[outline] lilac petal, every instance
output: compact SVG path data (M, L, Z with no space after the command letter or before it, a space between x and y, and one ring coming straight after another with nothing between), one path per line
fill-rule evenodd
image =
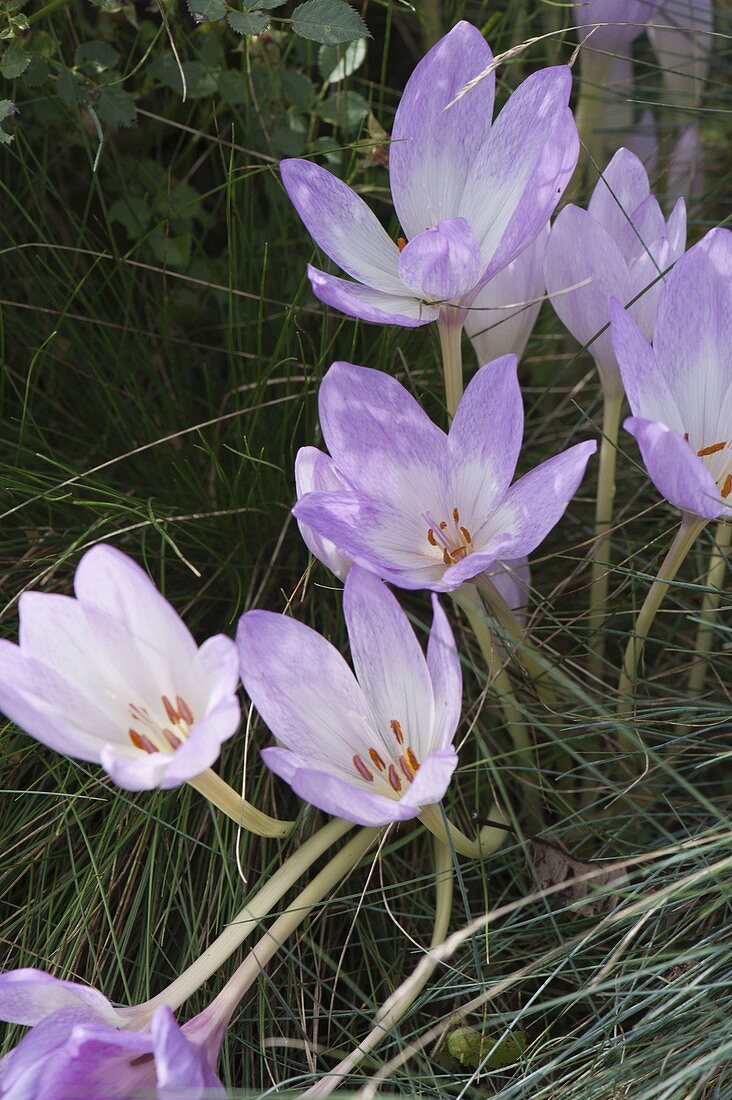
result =
M732 231L715 228L678 261L666 280L666 286L659 305L654 336L654 349L671 391L685 420L684 429L707 445L729 439L729 399L732 374Z
M200 774L214 764L219 758L222 744L236 733L240 725L241 717L240 705L237 697L233 695L219 701L203 718L195 723L187 740L169 757L165 774L160 783L162 789L168 789L179 785Z
M525 348L541 307L541 299L545 290L543 270L546 247L549 237L548 222L537 238L511 263L485 284L473 299L466 318L465 328L471 340L480 366L507 354L513 354L520 358Z
M303 758L294 753L295 760L290 761L288 766L282 767L282 756L286 750L266 749L261 752L266 764L282 776L286 769L290 774L287 781L298 796L325 812L363 826L378 826L411 819L417 816L418 808L404 803L404 799L396 800L360 787L327 771L308 767Z
M451 499L460 503L461 523L471 531L490 513L494 504L504 493L512 480L522 445L524 419L521 392L517 376L517 359L509 355L482 367L471 380L460 402L448 435L448 465L450 472Z
M403 283L420 297L442 301L448 301L464 294L476 285L483 271L483 265L477 241L469 223L463 218L458 217L442 221L412 238L400 253L398 267L399 275Z
M395 324L410 328L419 327L436 320L439 315L438 307L426 304L406 294L403 286L401 296L386 293L330 275L308 265L307 270L313 293L322 302L350 316L375 324Z
M480 547L455 564L445 570L440 581L429 586L436 592L448 592L456 590L461 584L491 569L499 559L508 559L513 557L512 551L517 535L513 532L497 530L494 526L491 517L480 536Z
M634 415L664 422L683 434L684 430L676 404L651 346L635 322L616 299L611 300L611 336L628 401Z
M462 671L453 633L446 614L437 596L432 594L433 620L427 651L427 664L434 694L435 714L434 749L442 749L451 743L461 717L462 701Z
M704 462L696 456L687 442L678 434L662 423L642 418L633 417L625 419L624 426L636 439L649 476L661 495L668 501L681 509L708 519L717 519L726 509L721 500L719 490Z
M503 502L491 517L489 526L492 531L510 532L514 535L510 553L504 552L499 557L507 561L530 554L543 540L561 518L584 475L587 462L596 449L595 440L579 443L544 462L526 474L511 486Z
M254 610L240 617L237 633L242 683L264 721L278 741L307 760L311 766L357 778L352 763L353 754L362 752L365 725L369 712L368 704L351 670L335 648L311 628L283 615Z
M207 702L206 715L210 714L223 703L229 704L237 693L239 682L239 668L238 653L235 642L227 635L215 635L202 644L198 652L198 670L203 688L206 689Z
M702 197L704 189L704 175L703 171L704 153L698 123L693 122L682 131L670 154L667 177L667 190L670 195L682 195L690 199L698 199Z
M352 661L358 682L373 712L375 728L383 731L386 738L390 740L390 724L394 719L400 722L407 743L412 745L420 759L432 750L431 736L434 726L434 702L432 684L424 654L410 625L396 598L383 583L372 574L354 564L345 583L343 608L348 630Z
M431 502L428 491L436 482L445 483L446 436L430 419L419 404L397 380L383 372L338 361L328 370L320 387L319 398L320 421L325 441L339 473L354 486L385 500L403 502L406 516L412 510L418 512ZM350 553L343 545L334 540L341 550Z
M76 982L60 980L45 972L34 968L24 968L0 974L0 1019L6 1022L29 1026L36 1025L47 1016L64 1008L90 1011L113 1026L120 1026L124 1019L106 998L96 989Z
M538 237L547 224L575 170L579 152L579 140L573 114L567 107L558 111L554 127L546 137L543 149L530 176L524 185L523 194L510 219L483 275L483 281L489 281L508 264L523 254L524 250ZM484 244L483 251L485 258L487 250Z
M687 216L686 205L683 197L678 197L667 223L666 234L670 251L670 260L674 261L684 254L686 246L687 228Z
M587 345L600 370L611 380L617 375L617 367L608 331L593 339L609 320L609 301L612 296L625 304L630 298L629 276L622 255L607 231L585 211L570 205L559 214L552 228L546 252L545 271L547 290L557 314L575 338L582 344Z
M646 108L642 113L634 130L628 137L625 143L629 151L636 155L644 167L649 177L654 179L658 166L658 140L656 124L653 112L650 108Z
M624 239L629 228L629 220L640 205L650 197L650 186L647 173L640 159L627 148L621 148L614 155L602 173L595 187L587 208L591 217L601 224L616 241ZM660 233L655 232L650 239L655 239Z
M177 1023L170 1008L166 1005L160 1005L153 1015L150 1026L154 1048L159 1100L178 1100L182 1096L194 1095L193 1090L205 1091L206 1100L226 1100L227 1095L220 1081L198 1047L188 1041L184 1032Z
M635 38L639 36L654 13L655 0L575 0L571 5L573 18L580 31L580 37L582 41L592 32L586 45L593 50L611 53L623 52ZM598 24L610 24L606 26L595 26Z
M292 159L283 161L280 166L283 182L290 198L316 244L350 276L376 290L397 295L404 292L397 274L398 246L389 237L376 216L362 199L347 185L317 164L304 160Z
M42 1078L41 1095L66 1100L126 1100L136 1096L155 1096L156 1074L151 1038L149 1033L116 1030L90 1021L79 1023L70 1029L65 1043L54 1055L46 1059Z
M338 474L330 457L314 447L303 447L298 451L295 462L295 480L298 499L311 492L341 491L345 484ZM341 580L345 580L352 563L348 557L340 553L333 542L320 536L308 525L298 521L299 530L304 542L313 555Z
M522 557L508 563L498 562L495 569L490 570L487 575L489 579L515 614L518 621L524 626L527 618L526 609L530 598L531 588L531 572L527 557Z
M630 287L629 294L633 304L628 307L628 311L638 325L642 333L650 340L653 336L658 305L665 283L664 273L671 267L671 256L669 243L664 236L650 244L630 267L629 273Z
M405 807L414 807L418 810L425 806L440 802L447 790L458 762L457 753L450 747L433 752L426 760L422 761L415 777L402 796L400 804Z
M486 140L491 125L495 80L493 72L483 79L454 105L446 109L464 87L490 64L493 55L478 29L465 22L460 22L438 42L418 64L407 83L394 119L389 162L390 183L396 211L406 236L410 239L442 220L460 215L460 201L478 150Z
M559 117L565 116L571 85L571 77L568 67L542 69L528 77L512 94L492 127L487 141L476 152L475 161L458 213L469 221L477 238L486 267L493 258L503 236L529 185L535 186L542 159L547 156L548 144L554 137ZM532 237L536 235L547 220L550 212L541 209ZM502 256L503 265L509 263L529 240L524 240L514 253Z

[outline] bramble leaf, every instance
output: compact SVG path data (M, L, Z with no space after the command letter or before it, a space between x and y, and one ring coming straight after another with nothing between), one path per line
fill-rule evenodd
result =
M302 37L328 45L334 45L346 43L368 36L369 32L359 13L343 0L307 0L295 9L292 18L292 29Z

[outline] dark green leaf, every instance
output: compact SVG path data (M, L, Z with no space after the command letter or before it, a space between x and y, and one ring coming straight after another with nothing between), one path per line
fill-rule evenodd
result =
M310 110L315 95L315 88L311 80L302 72L292 69L286 69L282 74L283 90L286 99L292 106L302 111Z
M234 106L241 105L249 100L249 90L246 78L243 73L230 70L226 70L219 73L217 79L219 93L226 102Z
M187 0L189 9L192 15L202 16L205 21L218 21L224 18L227 12L227 5L221 0Z
M246 6L249 7L269 11L277 9L279 7L283 6L285 0L258 0L260 1Z
M331 96L318 105L317 112L322 119L334 126L338 126L350 130L355 129L369 113L369 105L363 97L354 92L346 91Z
M358 69L366 57L366 43L362 38L344 47L326 46L321 46L318 53L318 66L323 81L327 83L338 83Z
M230 11L227 17L227 21L230 27L237 33L243 35L256 35L261 33L267 29L270 21L268 16L262 11L254 11L250 13L246 13Z
M96 103L95 108L100 119L109 125L120 127L129 127L134 123L136 115L135 103L131 95L118 86L107 86L102 89Z
M76 51L74 62L75 67L81 68L90 73L96 75L107 70L115 68L119 58L119 53L106 42L98 41L90 41L81 44Z
M274 129L272 133L272 141L277 152L283 156L296 157L301 156L306 149L308 125L305 118L295 115L287 115Z
M136 239L143 234L150 220L150 208L148 202L137 196L127 195L112 204L108 215L112 221L122 224L131 238Z
M43 84L47 79L49 75L49 69L44 59L34 54L28 68L23 75L22 80L24 84L29 87L37 87Z
M356 10L342 0L307 0L295 9L292 19L293 30L302 37L328 45L347 43L369 35L368 29Z
M0 101L0 122L13 115L18 111L13 101L5 99Z
M58 95L64 104L68 106L72 106L86 102L88 98L82 84L81 78L67 69L60 69L57 80L57 91Z
M7 79L14 79L22 75L28 67L32 59L32 55L18 46L17 44L11 43L6 50L0 63L0 73Z

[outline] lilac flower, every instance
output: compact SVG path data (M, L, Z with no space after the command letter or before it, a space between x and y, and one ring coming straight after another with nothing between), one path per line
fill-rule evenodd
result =
M286 616L255 610L242 615L237 633L242 679L247 692L281 746L263 749L264 762L301 797L327 812L368 827L417 817L422 807L441 801L458 760L451 742L460 718L462 683L460 664L450 626L437 598L433 596L433 619L426 659L409 623L392 593L374 576L354 565L346 577L343 602L355 675L333 646L310 628Z
M541 299L545 289L543 271L544 257L549 234L549 224L523 252L478 292L467 315L465 328L472 342L479 364L484 364L507 354L515 354L519 359L525 348L541 307Z
M116 783L129 790L174 787L206 770L218 758L221 742L232 736L241 721L237 694L237 655L233 640L218 634L198 648L186 626L138 565L111 546L99 545L86 552L77 567L74 583L76 597L28 592L20 596L20 645L0 640L0 710L35 739L63 754L101 765Z
M651 338L658 299L663 285L660 275L684 252L686 233L685 205L683 199L678 200L667 223L657 201L650 191L647 173L638 158L626 149L621 149L614 156L594 190L587 211L572 205L566 206L554 223L547 248L545 271L547 288L558 316L579 342L586 344L609 322L609 301L613 296L625 305L640 294L629 310L647 337ZM617 392L621 385L619 371L608 331L593 341L589 349L599 370L605 389ZM561 292L584 281L585 285L565 293Z
M436 320L451 306L456 307L460 321L477 290L518 256L547 223L575 167L578 151L576 128L568 104L572 75L567 67L549 68L529 76L512 95L492 126L495 74L489 74L447 110L459 92L491 63L492 53L477 29L461 21L419 62L406 87L394 120L389 168L393 202L405 236L393 242L364 201L344 183L316 164L302 160L285 160L280 167L285 188L317 245L355 281L348 281L309 267L308 272L316 298L364 321L415 327Z
M641 34L649 20L655 14L656 0L575 0L572 4L572 13L582 39L590 35L587 44L591 49L611 54L616 53L626 54L631 42ZM598 26L593 30L594 24L609 24L606 26Z
M130 1100L134 1096L148 1096L165 1100L225 1098L226 1094L214 1070L224 1029L217 1013L207 1010L180 1027L168 1006L158 1006L151 1018L140 1008L115 1008L98 990L73 982L61 981L40 970L22 969L0 975L0 1019L32 1028L0 1062L0 1095L5 1100Z
M632 413L623 426L636 438L651 480L666 499L683 510L706 519L732 518L732 232L720 228L713 230L679 260L667 279L658 310L652 348L632 318L614 301L612 309L612 337Z
M645 108L625 143L629 151L636 155L643 165L649 178L654 178L658 168L658 137L655 119L653 112L650 108ZM670 194L685 194L684 191L670 190Z
M532 552L559 520L582 477L595 442L579 443L545 462L510 486L522 443L523 410L514 356L507 356L481 368L470 382L447 435L430 420L415 399L394 379L381 372L341 362L332 365L321 384L319 402L321 429L343 489L312 492L302 497L294 509L296 517L354 561L400 587L450 591L499 562L510 564Z

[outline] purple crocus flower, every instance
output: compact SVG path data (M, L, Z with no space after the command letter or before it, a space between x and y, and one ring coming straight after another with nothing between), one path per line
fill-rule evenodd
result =
M101 765L116 783L129 790L175 787L205 771L218 757L221 743L235 733L240 721L236 646L232 640L219 634L198 647L181 619L137 564L110 545L98 545L83 555L73 579L76 597L27 591L20 598L19 645L0 640L0 710L34 738L62 754Z
M467 314L465 328L471 340L479 364L484 364L507 354L522 355L539 314L545 289L543 270L545 252L549 234L549 224L523 252L478 292Z
M168 1006L159 1006L151 1016L140 1008L115 1008L98 990L77 983L59 980L40 970L22 969L0 975L0 1019L32 1028L0 1062L0 1096L5 1100L126 1100L143 1095L164 1100L227 1098L224 1089L214 1070L224 1030L219 1012L207 1010L180 1027Z
M460 718L462 683L460 664L450 626L437 598L433 596L433 619L426 659L411 627L396 598L378 578L354 565L345 580L344 608L355 675L335 648L314 630L286 616L254 609L241 617L237 633L244 687L280 745L262 750L265 763L301 797L327 812L368 827L417 817L422 807L441 801L458 761L452 742Z
M684 200L679 198L667 223L656 199L651 193L646 170L636 156L627 149L621 149L614 156L596 186L586 211L574 205L565 207L552 227L545 260L546 285L556 311L562 321L579 342L586 344L609 322L609 301L614 297L626 305L640 295L629 310L646 336L651 339L658 300L663 284L660 276L684 251L686 236L686 215ZM592 342L589 350L596 362L606 392L620 392L621 382L610 336L607 331ZM584 282L583 286L565 293L566 289Z
M345 488L308 493L299 500L293 513L320 537L330 540L343 555L403 588L449 591L491 568L498 560L510 564L530 553L558 522L583 475L588 458L596 450L594 441L579 443L540 465L511 485L522 442L523 409L514 356L506 356L479 369L466 390L448 434L437 427L399 382L382 372L342 362L333 363L321 385L319 397L320 423L333 465Z
M578 152L576 128L568 104L572 78L566 65L535 72L516 89L492 125L495 78L491 72L448 109L463 88L490 65L492 53L477 28L461 21L421 60L408 81L394 120L389 165L391 192L404 237L392 241L368 206L352 189L318 165L304 160L285 160L280 167L285 188L316 244L354 280L341 279L309 266L308 271L315 297L347 314L371 322L415 327L435 320L454 306L452 322L461 321L477 290L518 256L545 226L575 168Z
M641 34L649 20L655 13L657 0L575 0L572 4L572 12L575 23L580 28L580 35L582 39L589 35L587 46L594 50L609 54L618 53L625 55L630 44ZM608 24L598 26L592 29L595 24Z
M679 261L667 279L659 305L652 348L634 320L614 301L612 308L612 338L633 416L627 419L624 426L636 439L650 477L661 494L680 509L706 519L732 518L732 232L719 228L711 231Z

